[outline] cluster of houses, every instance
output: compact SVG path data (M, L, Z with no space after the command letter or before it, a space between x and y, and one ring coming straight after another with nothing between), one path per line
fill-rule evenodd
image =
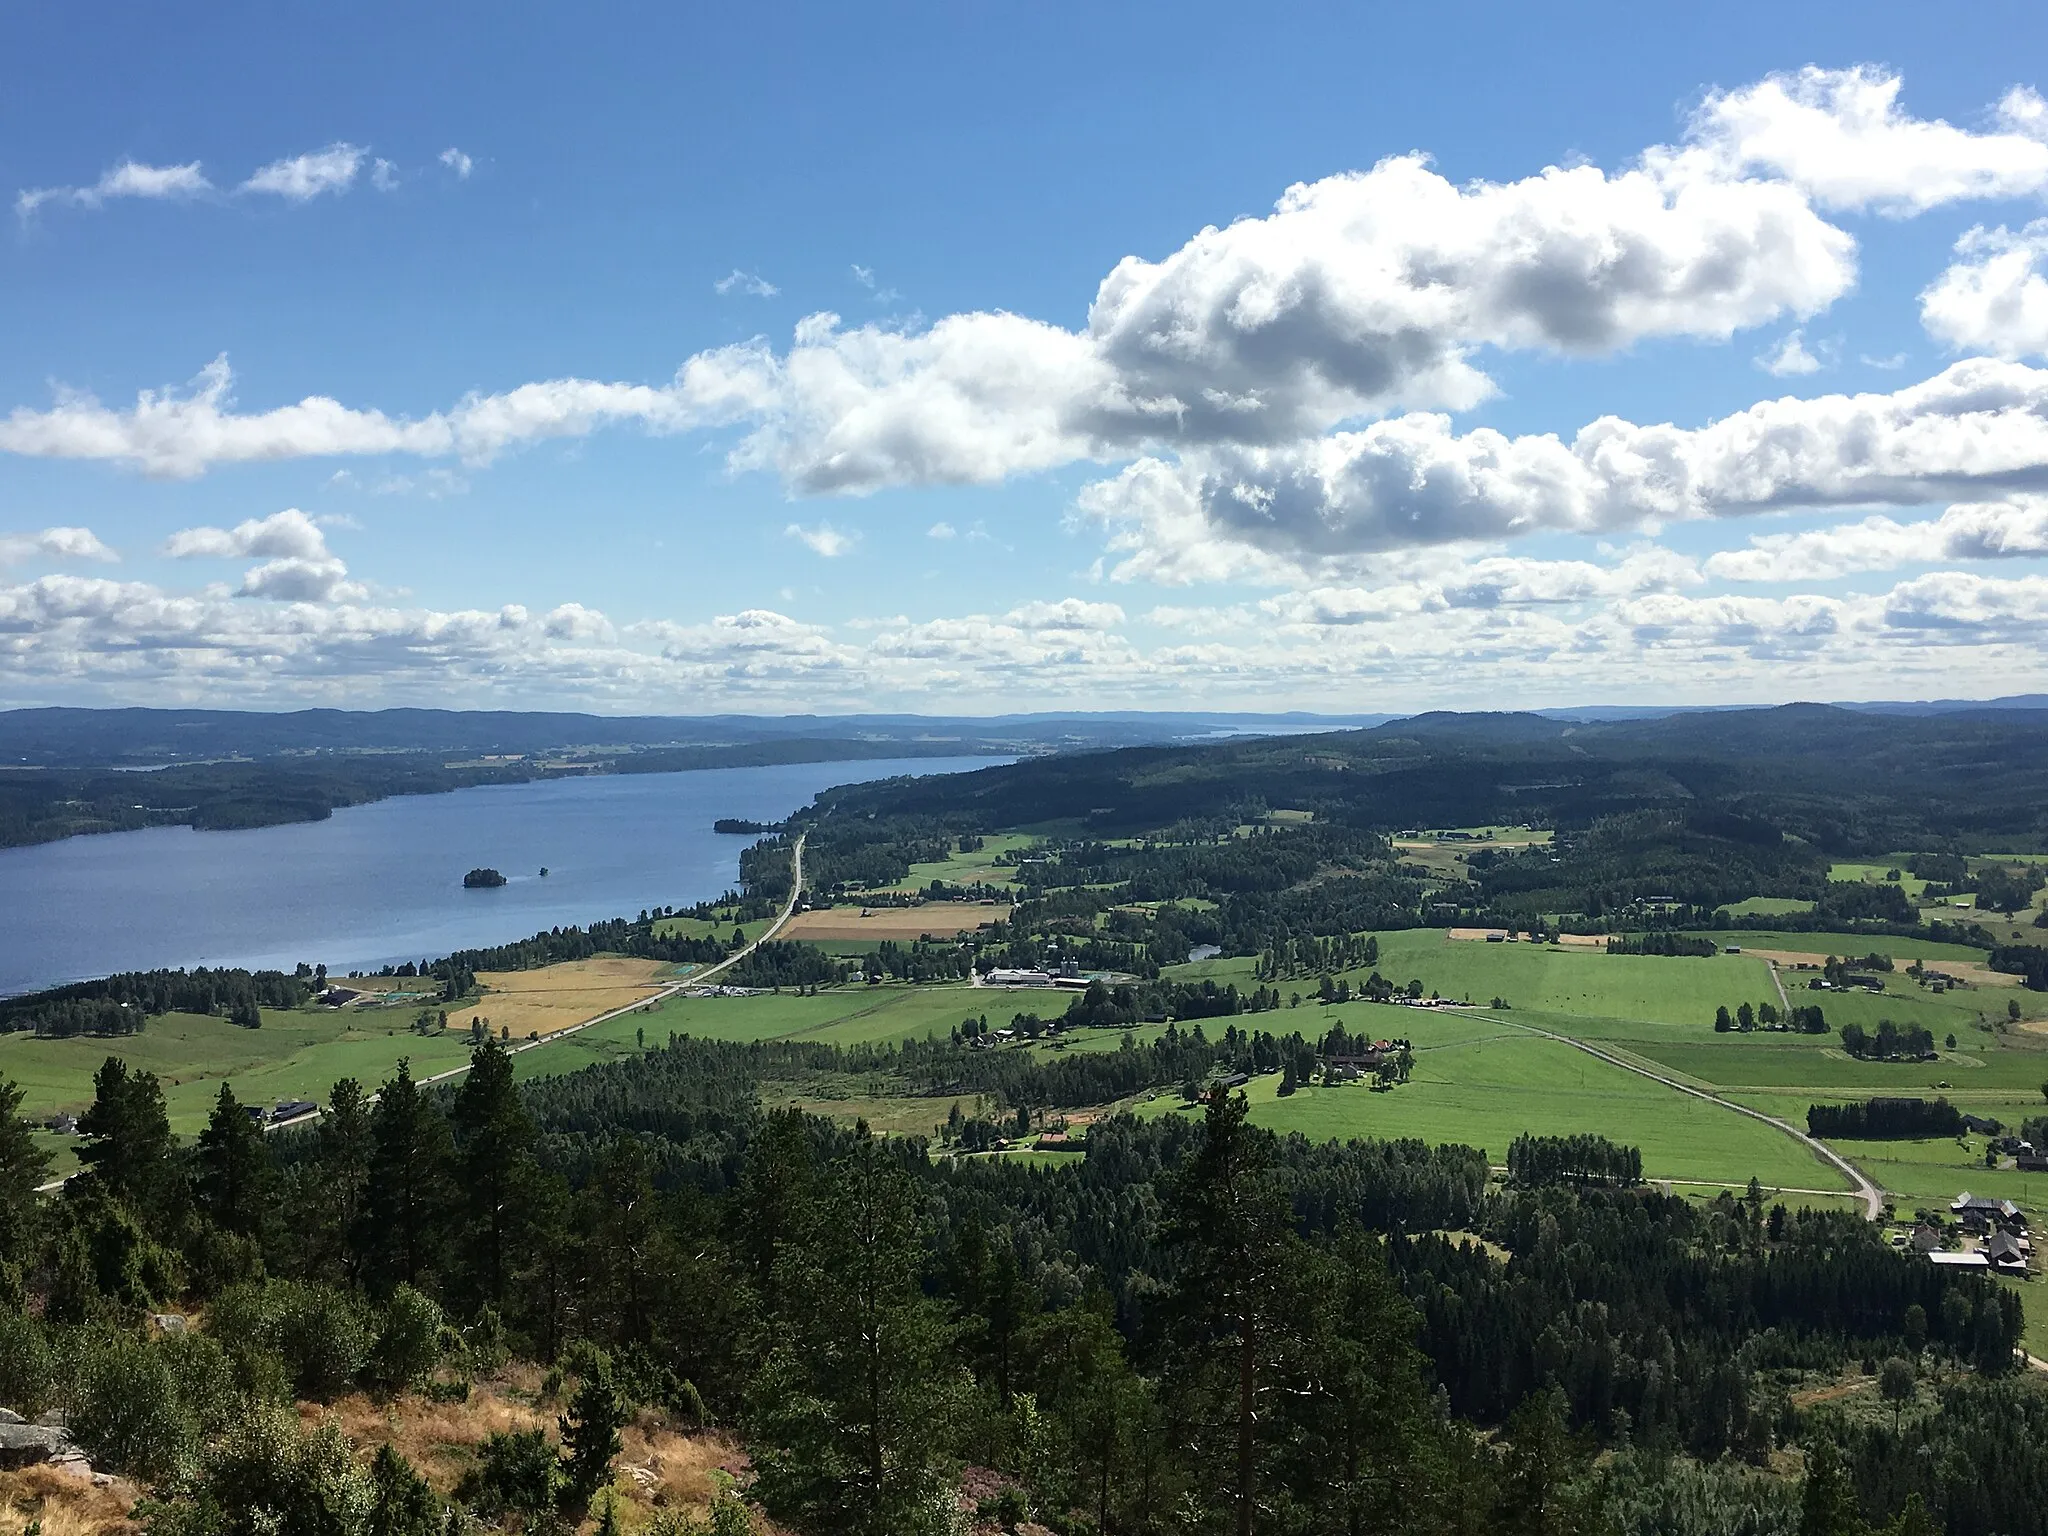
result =
M2031 1247L2026 1217L2012 1201L1974 1195L1966 1191L1951 1203L1952 1228L1946 1228L1933 1219L1919 1221L1908 1238L1898 1240L1942 1267L1983 1269L2024 1276L2029 1270ZM1959 1240L1959 1247L1949 1247L1952 1238Z
M1402 1050L1410 1048L1407 1039L1377 1041L1368 1046L1364 1041L1354 1042L1355 1049L1345 1054L1327 1054L1322 1057L1325 1084L1357 1081L1379 1073Z

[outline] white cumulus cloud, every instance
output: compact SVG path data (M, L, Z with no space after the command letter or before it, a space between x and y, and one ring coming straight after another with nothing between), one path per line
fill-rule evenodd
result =
M36 559L73 560L80 559L111 563L118 560L118 555L88 528L73 526L52 526L33 533L0 533L0 567Z
M239 192L277 196L300 204L326 193L343 194L352 185L368 154L364 148L339 140L323 149L275 161L258 169L238 187Z
M1823 368L1823 361L1806 347L1802 329L1795 329L1784 337L1778 344L1756 358L1757 366L1767 373L1780 377L1809 375Z
M1751 86L1709 94L1695 115L1687 147L1671 157L1675 171L1695 170L1721 176L1773 173L1807 192L1824 208L1910 214L1959 200L2026 196L2048 187L2048 130L2041 97L2029 88L2015 88L1997 105L1995 130L1980 133L1908 114L1897 104L1903 83L1899 74L1869 66L1833 70L1810 66L1793 74L1774 74Z
M263 518L246 520L232 528L198 527L177 531L165 542L164 553L172 558L289 558L317 560L330 557L322 528L311 516L293 507Z
M458 179L467 180L472 173L474 166L474 159L462 150L452 146L441 151L438 157L439 163L453 172Z
M1877 514L1854 523L1796 533L1752 535L1748 548L1716 552L1703 563L1706 574L1733 581L1780 582L1830 579L1854 573L1949 561L2048 556L2048 497L2030 496L1992 502L1952 505L1937 518L1905 523Z
M1921 318L1928 333L1958 350L1984 351L2007 357L2048 354L2048 218L2030 223L2021 230L1973 228L1958 241L1956 252L1962 259L1951 265L1921 294Z
M1696 430L1601 417L1567 442L1549 433L1512 437L1484 427L1460 435L1442 415L1415 413L1277 449L1212 449L1171 462L1148 457L1082 490L1082 509L1112 529L1112 546L1129 556L1114 576L1160 580L1255 579L1323 560L1342 560L1423 545L1496 540L1543 532L1604 533L1684 519L1862 502L1913 505L1939 498L1991 499L2012 489L2048 491L2048 371L1987 359L1970 359L1897 392L1764 401Z
M757 274L735 269L725 277L717 280L713 285L716 292L722 295L737 293L746 296L768 298L778 296L780 289Z
M825 558L836 558L850 552L858 542L859 533L836 528L823 520L812 527L791 523L784 529L785 536L797 539L814 553Z
M114 199L189 200L214 190L197 161L183 164L156 166L125 159L104 173L98 181L88 186L26 189L16 195L16 212L25 221L47 204L62 204L95 210Z
M264 518L246 520L232 528L204 526L177 531L165 542L164 553L171 558L257 559L262 562L246 571L237 591L243 596L292 602L327 603L357 601L368 595L365 587L348 579L347 565L329 550L321 524L299 509L289 508Z

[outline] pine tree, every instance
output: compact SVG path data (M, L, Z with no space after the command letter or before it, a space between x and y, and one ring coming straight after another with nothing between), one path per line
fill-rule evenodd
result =
M318 1151L314 1163L321 1197L314 1206L314 1256L316 1270L324 1263L334 1265L351 1283L361 1280L363 1265L360 1223L369 1176L372 1147L369 1104L358 1081L345 1077L331 1087L327 1110L318 1124Z
M953 1373L944 1364L954 1332L920 1286L923 1250L914 1185L886 1148L865 1134L832 1170L802 1228L783 1246L777 1262L777 1291L791 1302L776 1331L777 1342L752 1385L747 1409L761 1498L771 1512L802 1526L860 1536L900 1536L923 1529L943 1483L945 1436L957 1423Z
M263 1134L226 1083L222 1085L206 1129L198 1136L196 1189L201 1207L214 1224L227 1232L246 1237L259 1236L271 1173L269 1153Z
M1272 1136L1249 1125L1247 1101L1218 1087L1209 1093L1202 1144L1169 1191L1166 1230L1167 1243L1183 1251L1186 1266L1175 1292L1176 1367L1179 1391L1212 1440L1200 1453L1202 1463L1224 1477L1220 1495L1229 1503L1237 1536L1250 1536L1260 1495L1262 1401L1274 1383L1264 1368L1282 1354L1290 1323L1283 1282L1290 1261L1298 1258L1287 1197L1273 1176Z
M401 1058L395 1079L383 1085L370 1120L371 1153L361 1223L365 1229L362 1242L373 1278L382 1291L401 1283L417 1286L436 1265L443 1246L443 1223L451 1200L448 1185L450 1141L447 1123L433 1102L420 1093L410 1074L408 1061Z
M1808 1449L1805 1477L1802 1490L1799 1536L1863 1536L1867 1529L1835 1443L1821 1436Z
M513 1080L510 1053L500 1044L487 1038L472 1052L472 1066L457 1097L452 1116L458 1144L458 1171L465 1217L459 1229L460 1263L465 1288L478 1303L502 1308L510 1273L511 1249L523 1226L533 1173L534 1124Z
M408 1461L389 1444L382 1445L371 1462L370 1478L375 1500L368 1518L365 1536L439 1536L445 1527L441 1501Z

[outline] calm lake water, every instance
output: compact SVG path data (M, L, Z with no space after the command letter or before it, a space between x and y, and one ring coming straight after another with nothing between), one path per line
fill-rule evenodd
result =
M338 811L327 821L227 832L169 828L80 837L35 847L0 850L0 996L126 970L197 965L288 969L301 960L345 973L521 938L546 928L636 914L644 908L715 898L736 883L739 854L754 838L713 833L715 818L778 821L828 787L904 774L925 775L989 766L1005 758L920 758L566 779L397 798ZM495 867L510 878L502 889L464 890L462 875L477 866Z

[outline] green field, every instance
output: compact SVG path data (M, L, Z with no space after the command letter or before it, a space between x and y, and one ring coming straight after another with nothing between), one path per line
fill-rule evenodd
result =
M831 987L810 998L791 993L764 993L746 997L674 998L577 1034L575 1042L615 1040L629 1044L641 1028L650 1044L664 1042L670 1033L737 1041L793 1039L848 1046L946 1034L965 1017L987 1013L993 1026L1024 1006L1018 994L961 985L895 985ZM540 1058L545 1049L525 1054Z
M309 1009L265 1012L262 1030L243 1029L217 1017L173 1013L151 1019L142 1034L116 1038L41 1039L25 1033L0 1035L0 1078L11 1078L24 1089L23 1112L37 1120L57 1110L80 1111L91 1101L93 1076L110 1054L160 1077L173 1130L187 1136L202 1128L224 1081L244 1103L268 1105L279 1099L325 1100L334 1081L351 1076L371 1087L391 1076L400 1057L410 1057L415 1075L426 1076L468 1060L467 1037L453 1030L430 1038L409 1032L410 1010L368 1012Z
M1928 961L1953 960L1982 962L1986 951L1968 946L1898 937L1879 933L1789 932L1763 930L1698 930L1692 932L1725 945L1732 944L1748 949L1775 950L1811 954L1817 957L1863 955L1874 952L1887 954L1902 966L1917 958Z
M1769 1186L1831 1190L1846 1187L1837 1173L1780 1132L1718 1106L1677 1093L1564 1044L1468 1018L1456 1021L1469 1035L1463 1042L1419 1046L1412 1080L1390 1092L1376 1094L1363 1084L1302 1088L1289 1098L1278 1097L1278 1076L1256 1077L1247 1090L1255 1121L1279 1132L1299 1132L1312 1138L1409 1137L1482 1147L1496 1164L1503 1162L1510 1140L1525 1131L1547 1134L1593 1133L1642 1148L1647 1176L1744 1183L1752 1173ZM1195 1113L1163 1095L1145 1107L1148 1114Z
M1399 986L1418 978L1427 992L1484 1004L1500 995L1517 1008L1529 1007L1555 1013L1672 1023L1711 1022L1716 1001L1776 1000L1765 961L1749 955L1682 958L1608 955L1600 950L1559 948L1529 943L1497 944L1449 938L1441 929L1419 929L1380 934L1379 973ZM1255 985L1251 958L1208 960L1170 969L1171 976ZM1314 991L1314 978L1275 983L1283 993Z
M1906 855L1896 859L1880 862L1838 862L1831 865L1827 877L1830 882L1857 882L1875 884L1897 884L1910 899L1917 901L1925 889L1927 881L1911 874L1905 867ZM1898 873L1897 880L1887 879L1895 869Z
M1939 1060L1915 1064L1858 1062L1841 1051L1837 1035L1714 1034L1713 1008L1776 999L1769 965L1754 953L1677 958L1609 955L1600 949L1469 941L1426 928L1379 935L1381 975L1479 1005L1476 1013L1398 1009L1361 1002L1301 1006L1209 1024L1319 1037L1338 1021L1354 1033L1409 1038L1417 1053L1412 1081L1384 1094L1360 1085L1309 1087L1281 1100L1276 1076L1255 1079L1249 1092L1259 1123L1315 1137L1414 1137L1482 1146L1498 1162L1517 1133L1596 1133L1643 1148L1647 1173L1703 1198L1755 1176L1772 1189L1834 1191L1842 1180L1789 1136L1533 1031L1593 1041L1616 1057L1801 1124L1809 1104L1886 1094L1946 1094L1961 1107L2013 1124L2042 1108L2040 1084L2048 1080L2048 1036L2001 1028L2006 988L1980 987L1934 997L1896 971L1884 996L1799 990L1800 972L1785 971L1794 1002L1819 1001L1831 1024L1924 1023L1936 1036ZM263 1031L242 1031L218 1019L171 1015L125 1041L0 1038L0 1073L22 1082L32 1114L84 1105L95 1069L110 1051L163 1077L176 1131L194 1134L224 1079L251 1103L296 1096L322 1100L342 1075L375 1085L406 1055L425 1076L466 1060L466 1036L417 1037L405 1030L408 1009L369 1014L316 1010L267 1014ZM515 1055L519 1078L560 1075L661 1044L673 1034L738 1041L807 1040L847 1046L945 1035L965 1017L1058 1009L1065 1000L951 985L887 984L741 997L672 998ZM2048 1202L2048 1177L1984 1172L1981 1145L1965 1141L1845 1148L1902 1201L1946 1200L1964 1186ZM859 1116L881 1130L928 1132L947 1107L931 1099L871 1098L852 1080L809 1084L791 1102L845 1121ZM1883 949L1905 960L1981 959L1982 951L1862 935L1757 933L1713 937L1815 956ZM1173 976L1255 986L1255 961L1245 956L1170 968ZM1049 1054L1118 1049L1126 1032L1100 1029L1025 1048ZM1175 1095L1159 1094L1144 1113L1178 1113ZM1314 992L1313 978L1279 983L1282 994ZM1157 1025L1130 1030L1140 1042L1157 1036Z
M736 925L744 929L746 925L739 921L737 910L728 908L717 912L709 919L682 916L659 919L653 925L654 933L662 937L676 936L693 938L724 937L729 939L732 930ZM767 918L755 926L766 926Z
M904 879L885 889L907 892L928 887L934 879L961 885L980 883L1001 886L1014 885L1015 866L997 864L999 854L1020 852L1038 841L1034 836L1014 833L985 836L982 848L970 853L953 852L945 860L911 864Z
M1504 997L1514 1006L1502 1019L1592 1041L1621 1057L1801 1125L1810 1104L1890 1094L1945 1095L1964 1109L2013 1124L2044 1109L2040 1085L2048 1079L2048 1037L1987 1027L1979 1015L2001 1020L2010 988L1982 987L1933 996L1896 971L1885 995L1805 991L1798 971L1783 973L1792 1002L1821 1004L1832 1028L1826 1036L1713 1033L1714 1006L1777 999L1765 962L1751 954L1697 958L1610 956L1597 951L1454 940L1435 930L1381 934L1380 974L1404 984L1412 975L1445 996ZM1555 1044L1525 1039L1515 1048L1421 1049L1414 1081L1385 1095L1346 1087L1306 1090L1282 1102L1267 1084L1261 1123L1314 1135L1407 1135L1472 1141L1498 1158L1516 1130L1592 1131L1641 1146L1651 1175L1742 1183L1753 1171L1767 1184L1836 1188L1840 1180L1788 1137ZM2048 1176L1984 1174L1981 1139L1971 1146L1883 1143L1846 1149L1885 1188L1925 1203L1980 1184L2048 1213ZM1262 1027L1314 1035L1341 1017L1353 1031L1409 1035L1419 1046L1451 1046L1447 1031L1481 1021L1353 1003L1264 1015ZM1911 959L1982 961L1983 951L1866 935L1726 932L1708 935L1720 941L1809 954L1890 952L1902 966ZM1940 1054L1934 1063L1863 1063L1842 1052L1835 1028L1852 1021L1873 1029L1880 1018L1927 1026ZM1253 961L1237 958L1175 968L1174 973L1252 985ZM1312 983L1282 982L1281 991L1312 991Z

